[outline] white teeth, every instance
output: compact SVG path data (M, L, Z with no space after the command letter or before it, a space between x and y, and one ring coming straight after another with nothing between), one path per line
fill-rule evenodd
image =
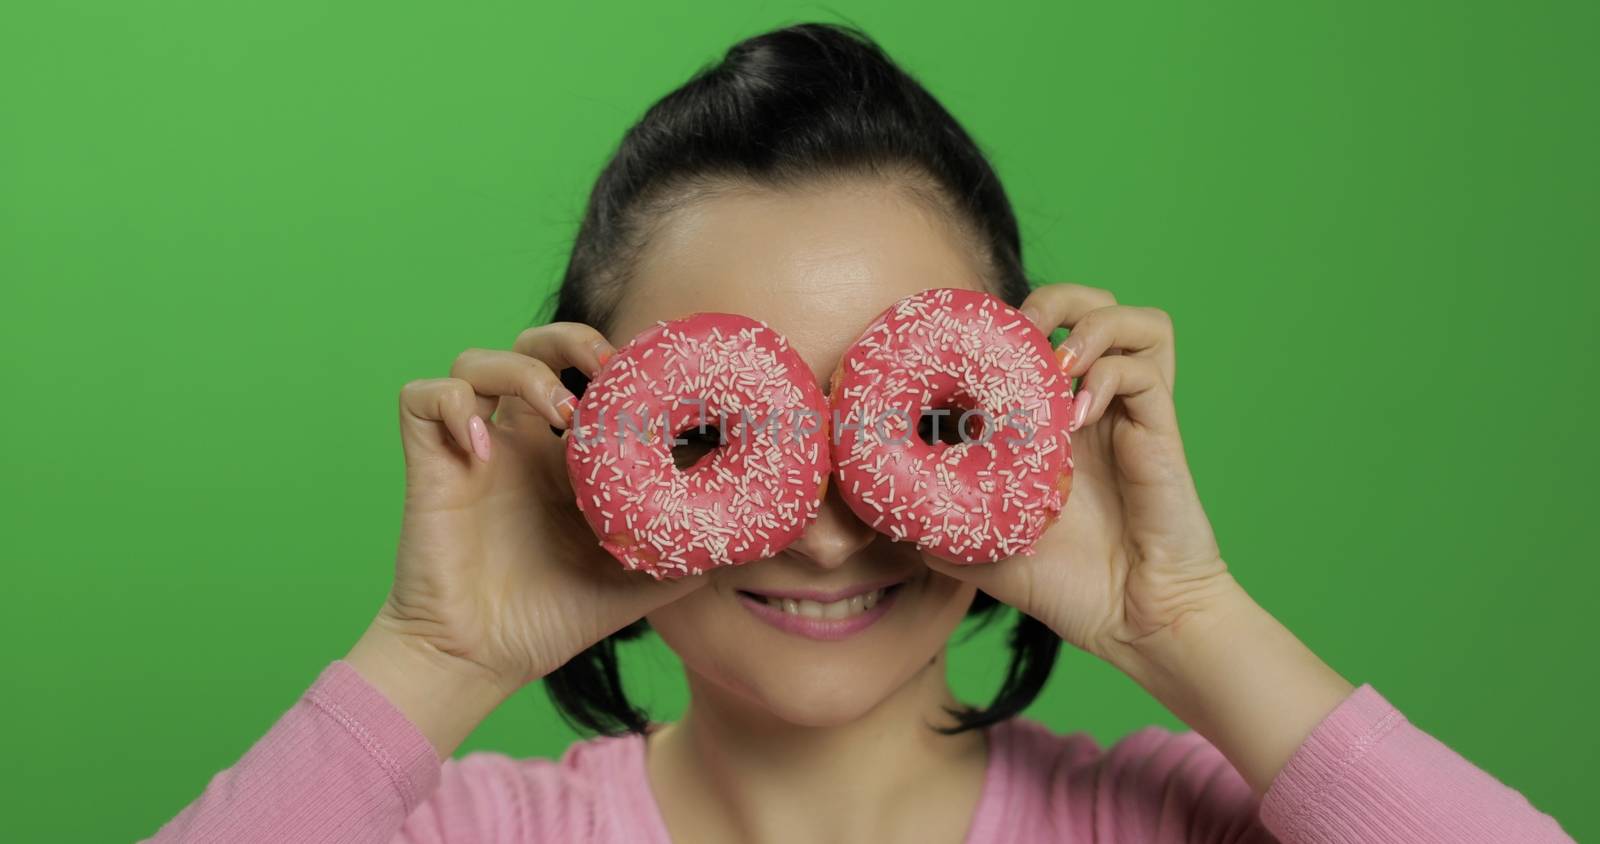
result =
M764 599L767 605L791 615L797 615L813 619L834 620L847 618L864 612L874 607L883 596L885 591L880 589L826 604L807 599L793 599L770 597Z

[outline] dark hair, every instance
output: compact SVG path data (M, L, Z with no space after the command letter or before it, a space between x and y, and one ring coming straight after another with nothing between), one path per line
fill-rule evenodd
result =
M734 44L724 57L654 104L624 137L593 188L550 319L581 322L606 330L639 253L660 215L726 183L781 187L834 176L868 173L890 178L943 211L952 224L972 241L1002 299L1018 306L1031 288L1022 267L1020 237L1013 210L996 174L975 142L933 96L860 31L841 25L810 23L781 28ZM639 638L648 627L642 618L589 648L543 679L545 688L564 719L573 727L610 735L645 731L649 716L627 699L618 668L616 643ZM952 734L1000 722L1024 710L1041 691L1056 661L1061 642L1043 623L1021 613L1009 637L1011 656L1002 685L989 707L952 710L959 726L939 729ZM987 626L1005 607L980 591L968 611ZM580 373L568 369L562 377L577 394L585 384Z

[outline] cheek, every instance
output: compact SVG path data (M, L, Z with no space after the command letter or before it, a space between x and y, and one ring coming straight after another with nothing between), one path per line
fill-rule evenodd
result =
M976 587L948 577L930 572L929 591L916 623L919 629L916 634L919 640L927 642L927 657L931 657L942 649L967 613L976 593Z

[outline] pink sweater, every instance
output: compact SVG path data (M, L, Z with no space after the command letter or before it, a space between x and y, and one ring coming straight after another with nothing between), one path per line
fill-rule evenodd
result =
M1356 842L1372 844L1571 842L1558 823L1507 787L1411 724L1369 685L1362 685L1320 723L1259 800L1216 748L1195 734L1148 726L1103 749L1085 734L1054 735L1035 722L1015 719L992 728L987 776L967 842ZM149 840L161 842L615 842L665 844L670 840L646 780L642 737L598 738L574 744L559 761L477 752L441 763L428 739L345 661L333 661L298 701L234 766L216 775L202 794Z

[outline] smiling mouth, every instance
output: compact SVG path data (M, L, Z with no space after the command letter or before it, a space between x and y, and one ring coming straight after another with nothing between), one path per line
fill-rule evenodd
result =
M837 641L851 638L867 630L893 608L906 581L880 583L873 588L845 596L842 591L824 592L795 590L775 595L737 589L738 602L757 619L784 633L819 641Z
M766 595L740 590L741 594L766 606L789 615L818 620L841 620L864 614L897 589L900 583L830 602L821 602L809 599L798 599Z

